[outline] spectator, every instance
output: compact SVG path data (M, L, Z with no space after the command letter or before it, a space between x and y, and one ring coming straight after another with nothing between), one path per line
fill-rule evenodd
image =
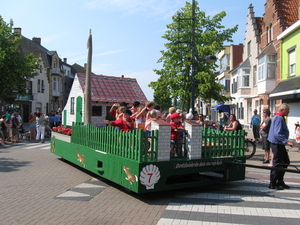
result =
M56 127L61 126L61 116L59 112L56 112L55 115L55 125Z
M45 127L45 120L46 120L43 114L39 112L37 113L36 122L36 130L37 128L36 142L39 142L39 139L41 139L41 143L44 143Z
M231 114L229 118L230 122L229 125L228 125L224 127L224 131L235 131L237 127L238 124L236 118L235 114Z
M251 123L253 135L255 140L258 141L259 139L260 122L260 118L258 114L257 115L257 111L255 108L254 113L253 117L252 115Z
M0 119L0 133L1 145L4 146L5 144L5 140L7 136L7 128L8 126L6 122L6 115L2 115L2 117Z
M12 139L12 143L19 143L19 126L20 124L18 118L18 114L16 111L11 118L11 125Z
M30 140L34 140L36 136L36 112L32 113L31 113L29 117L29 121L30 125L29 127L30 131Z
M270 128L271 123L270 114L271 114L269 109L265 109L263 112L263 117L264 119L260 127L260 133L262 137L262 148L265 152L264 155L264 159L263 163L266 164L266 163L270 163L269 159L270 157L270 143L268 140L268 136Z
M9 141L13 140L12 139L11 134L11 116L13 112L11 109L7 111L6 116L6 124L8 125L7 129L7 133L6 137L7 136L6 140Z

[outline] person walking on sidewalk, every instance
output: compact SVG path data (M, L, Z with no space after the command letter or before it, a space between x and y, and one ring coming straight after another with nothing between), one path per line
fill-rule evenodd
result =
M257 113L257 112L256 108L254 111L254 115L253 115L251 120L252 130L255 141L258 141L259 139L260 122L260 117Z
M292 142L288 141L289 133L288 128L286 124L285 117L289 115L290 107L287 103L282 103L279 108L279 111L275 115L272 121L269 134L268 139L271 144L271 148L273 153L273 158L272 167L283 168L287 168L290 163L289 157L285 145L293 146ZM279 171L271 170L270 175L270 183L269 188L274 189L281 190L291 188L284 183L284 176L285 172Z
M265 109L263 112L263 119L264 119L260 127L260 131L259 131L261 135L262 139L262 149L265 151L263 163L266 164L266 163L270 163L269 159L270 155L270 143L268 140L268 136L270 128L271 123L270 114L271 114L269 109Z
M36 118L36 130L37 128L36 142L38 142L40 138L41 139L41 143L44 143L45 127L45 120L46 120L43 114L39 112L38 111Z

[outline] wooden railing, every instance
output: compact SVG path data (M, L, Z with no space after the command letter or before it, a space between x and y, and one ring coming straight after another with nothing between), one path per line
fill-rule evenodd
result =
M78 144L82 145L104 152L112 154L134 160L139 162L152 161L157 161L157 144L158 130L150 132L152 133L145 132L141 129L136 130L128 132L123 132L111 126L107 127L99 128L94 126L90 124L84 125L81 123L73 123L72 128L72 132L71 141Z
M201 154L203 159L217 158L220 157L229 157L244 156L245 131L244 130L234 131L220 131L209 128L204 127L202 131L202 154Z
M140 129L128 132L123 132L111 126L100 128L94 126L90 124L84 125L81 123L73 123L72 130L71 142L89 147L93 149L134 160L140 162L152 161L153 162L157 161L158 138L159 132L158 130L151 131L150 133L144 131ZM227 157L231 157L244 156L245 131L244 130L229 132L223 132L204 127L202 131L202 146L199 146L199 151L201 151L201 159L209 159ZM183 143L183 149L187 152L187 143Z

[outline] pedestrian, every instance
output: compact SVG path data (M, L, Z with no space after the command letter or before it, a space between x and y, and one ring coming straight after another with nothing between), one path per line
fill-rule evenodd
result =
M46 120L43 114L39 112L38 111L36 118L36 127L37 133L36 138L36 142L39 142L39 139L41 139L41 143L44 143L45 127L45 120Z
M260 127L260 131L259 131L261 135L262 139L262 149L265 151L263 161L264 164L270 163L269 159L270 155L270 143L268 140L268 136L270 128L271 122L270 114L271 114L269 109L265 109L263 112L263 119L264 119Z
M18 114L16 111L11 117L11 125L12 139L12 143L18 143L19 141L19 127L20 123L18 118Z
M293 143L288 140L289 136L289 132L288 128L286 124L285 117L289 115L290 107L287 103L282 103L279 108L279 110L272 119L271 125L268 137L268 140L271 144L270 143L273 155L272 167L281 168L287 168L290 163L289 157L286 149L284 145L289 145L293 148ZM270 181L269 188L274 189L281 190L291 188L285 184L284 180L284 176L285 172L281 171L271 170L270 175Z
M257 115L257 111L255 108L254 112L254 116L253 114L251 121L252 130L255 141L259 141L259 137L260 123L260 118L258 114Z
M11 109L7 111L6 116L6 124L8 125L7 129L7 133L6 137L7 136L6 140L8 141L12 141L11 134L11 116L13 112Z
M57 111L55 114L55 126L57 127L61 126L61 117L60 112Z
M29 125L30 133L30 139L31 141L35 139L36 135L36 112L32 113L30 113L29 119L30 127Z
M5 140L7 136L7 128L8 126L6 122L6 115L2 115L2 117L0 119L0 134L1 144L3 147L6 143L5 142Z

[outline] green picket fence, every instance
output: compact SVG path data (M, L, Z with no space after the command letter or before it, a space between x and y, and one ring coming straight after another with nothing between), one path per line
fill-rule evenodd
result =
M72 125L72 131L71 142L82 145L107 153L133 160L138 162L157 161L157 144L158 130L150 132L152 133L145 132L141 129L136 130L128 132L123 132L111 126L100 128L94 126L90 124L84 125L81 123L75 123L75 121Z
M149 133L139 129L128 132L123 132L111 126L100 128L94 126L90 124L84 125L81 123L76 123L74 122L72 126L72 131L71 142L82 145L107 153L133 160L139 162L157 162L158 130L153 131ZM244 156L245 131L243 130L228 132L224 132L204 127L202 131L202 150L201 159L209 159L227 157L231 157ZM187 149L186 143L183 144L183 149Z
M205 127L204 127L202 131L202 159L206 159L222 157L229 157L244 156L245 131L243 130L227 132L229 131L220 131Z

